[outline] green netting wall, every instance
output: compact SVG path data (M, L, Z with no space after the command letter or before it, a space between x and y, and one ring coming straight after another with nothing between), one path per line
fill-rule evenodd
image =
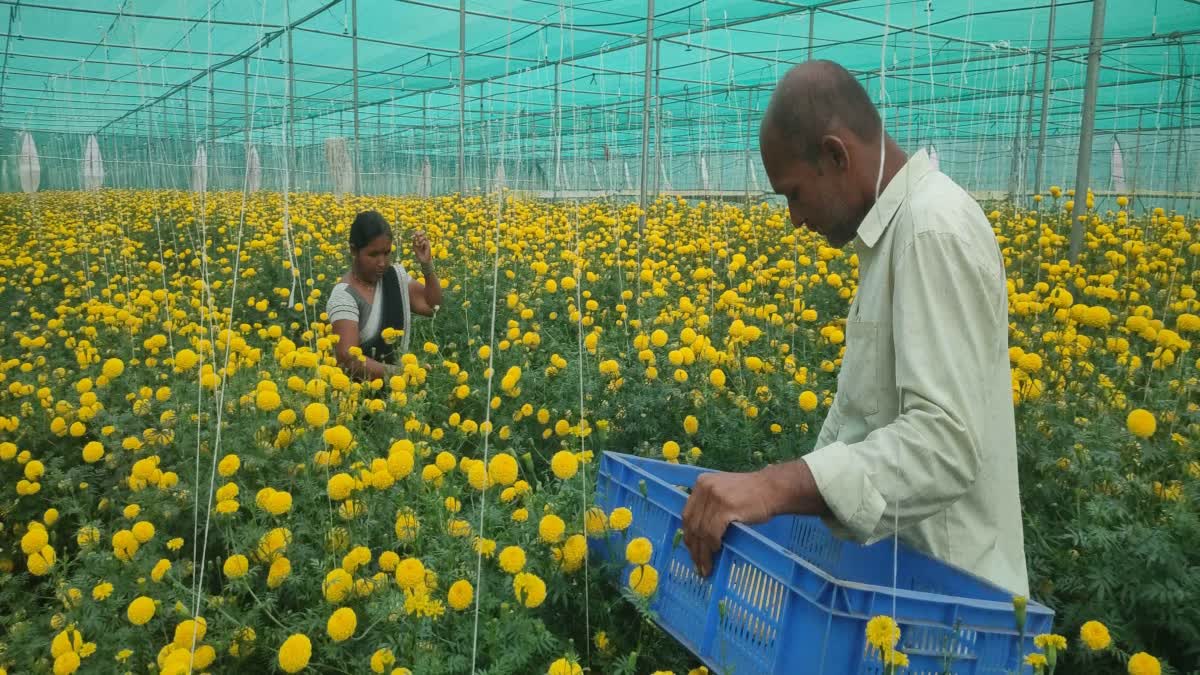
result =
M251 0L241 3L133 0L7 0L3 4L4 48L0 70L0 190L19 190L20 132L30 132L41 159L41 189L78 189L87 137L95 134L104 159L106 187L189 187L198 146L208 153L207 189L241 189L246 181L246 147L254 145L262 164L262 189L336 190L327 150L329 139L344 139L358 193L438 193L492 189L501 165L506 186L548 196L598 192L636 195L641 187L643 130L648 191L769 193L757 156L757 124L775 83L790 65L811 58L833 59L855 71L885 112L887 130L907 149L936 148L943 170L976 192L1028 194L1033 190L1045 109L1044 182L1072 186L1078 156L1092 1L910 1L658 0L651 29L647 2L559 3L540 0L409 2L390 0ZM1112 168L1113 147L1120 146L1126 190L1190 199L1200 166L1196 65L1200 63L1200 6L1191 0L1107 2L1092 154L1092 189L1111 192L1122 187Z

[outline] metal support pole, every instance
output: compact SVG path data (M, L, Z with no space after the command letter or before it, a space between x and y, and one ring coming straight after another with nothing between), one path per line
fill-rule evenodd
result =
M1036 195L1040 192L1043 186L1045 159L1045 149L1048 119L1050 90L1053 77L1053 50L1056 12L1056 0L1051 0L1049 14L1047 39L1045 58L1040 116L1039 137L1033 191Z
M359 99L358 55L357 0L351 0L351 29L352 51L353 113L353 139L354 143L353 162L353 190L357 195L360 191L360 122Z
M655 67L655 91L654 95L655 115L655 149L654 192L656 196L662 193L661 179L662 175L662 105L660 92L661 78L661 39L656 39L654 63Z
M1136 198L1140 166L1141 144L1141 137L1144 107L1139 112L1137 127L1135 131L1134 150L1135 150L1133 166L1132 179L1130 182L1130 192Z
M1077 263L1082 250L1085 227L1082 217L1087 213L1087 191L1089 187L1095 119L1095 112L1100 66L1100 59L1103 43L1104 21L1107 0L1094 0L1093 4L1085 87L1076 174L1074 211L1072 215L1072 226L1070 248L1070 262Z
M207 137L210 145L216 138L215 127L214 80L213 82L215 71L210 71L209 76L208 99L208 130Z
M479 86L479 130L481 141L481 154L483 157L483 164L480 177L481 193L487 194L488 190L488 182L490 179L490 150L488 134L488 128L486 124L484 112L484 90L485 84L481 82Z
M553 134L553 157L554 167L553 174L552 197L557 202L561 179L561 109L560 86L560 62L555 62L554 67L554 93Z
M1019 188L1022 193L1027 193L1028 186L1023 182L1029 178L1028 164L1027 166L1029 145L1032 134L1034 116L1033 114L1035 98L1035 93L1033 87L1033 81L1035 77L1031 76L1030 86L1027 93L1028 102L1026 126L1024 137L1025 148L1021 155L1020 166L1020 174L1021 178Z
M460 195L465 194L465 153L464 149L465 139L465 88L466 84L465 75L465 38L466 16L465 8L466 0L460 0L459 5L459 116L458 143L458 187Z
M643 231L646 221L647 183L647 178L649 147L649 126L650 122L649 105L651 96L652 72L654 49L653 41L654 31L654 0L647 0L647 11L645 45L644 81L642 113L642 136L639 203L641 213L639 217L639 234Z
M1184 139L1185 137L1187 94L1189 87L1189 82L1186 76L1187 72L1186 55L1182 40L1178 42L1180 63L1179 68L1179 111L1178 134L1175 155L1174 180L1175 192L1179 194L1183 193L1186 187L1181 179L1182 173L1182 162L1185 149Z
M1014 132L1010 170L1010 176L1008 189L1009 199L1013 201L1015 207L1017 197L1019 165L1022 154L1020 150L1021 136L1020 129L1022 113L1022 106L1026 98L1025 94L1031 90L1035 68L1031 65L1025 91L1018 98L1018 106L1016 115L1014 119Z
M192 122L190 110L190 86L184 88L184 104L185 126L185 130L189 143L194 142L195 138L192 127Z
M250 99L249 94L249 68L248 59L243 59L243 73L244 77L243 82L243 93L244 103L243 107L244 123L244 154L247 159L251 143L250 137L251 133Z
M297 167L295 165L296 156L295 149L295 131L294 126L295 122L294 67L293 32L289 24L286 43L288 70L287 88L288 96L288 110L287 138L288 144L287 153L289 170L287 174L287 184L283 187L287 193L291 191Z
M750 193L751 173L751 140L753 132L752 127L752 123L754 107L754 92L751 92L750 101L750 106L746 113L746 138L744 141L744 162L745 166L744 179L744 185L745 207L747 216L749 216L751 201Z
M816 8L814 6L809 12L808 40L807 49L807 60L813 60L814 40L814 33Z

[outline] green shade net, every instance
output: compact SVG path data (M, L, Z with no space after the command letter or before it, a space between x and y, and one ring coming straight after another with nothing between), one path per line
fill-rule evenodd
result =
M247 142L258 148L264 189L332 190L326 139L347 139L357 192L440 193L494 189L499 165L507 187L550 196L593 192L638 194L644 159L647 190L722 194L770 192L757 158L757 125L775 83L791 65L811 57L835 60L856 73L884 112L887 130L908 150L936 148L942 169L971 190L1027 194L1035 185L1050 2L947 0L912 2L656 1L650 74L646 72L647 4L625 0L573 3L543 1L467 2L463 16L456 2L375 0L267 0L196 2L180 0L8 0L0 3L4 26L0 76L0 152L5 163L0 189L18 190L18 131L31 131L41 156L41 189L79 189L88 135L98 136L109 187L189 187L198 142L207 144L209 189L243 189ZM1191 0L1121 1L1107 3L1091 171L1093 189L1190 194L1198 168L1196 65L1200 63L1200 6ZM1092 5L1088 0L1057 2L1045 133L1044 184L1074 182ZM460 78L460 19L465 25L465 78ZM1124 169L1113 174L1113 145L1120 146ZM643 128L648 129L647 156L642 156ZM651 96L643 119L647 79Z

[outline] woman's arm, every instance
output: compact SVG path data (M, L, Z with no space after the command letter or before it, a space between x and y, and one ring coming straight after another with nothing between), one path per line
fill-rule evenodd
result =
M425 316L432 316L434 309L442 305L443 297L441 285L433 266L431 248L429 241L424 233L419 231L413 234L413 248L416 258L422 269L424 284L413 279L409 284L410 309L413 313Z
M357 322L349 320L339 320L333 322L332 327L334 333L338 338L334 348L338 364L349 376L356 379L363 380L386 379L389 375L387 365L373 359L356 357L351 354L352 347L360 347Z

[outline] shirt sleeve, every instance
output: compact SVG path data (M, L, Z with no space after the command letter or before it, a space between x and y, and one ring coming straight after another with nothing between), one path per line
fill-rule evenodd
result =
M359 319L359 313L357 304L351 295L343 286L339 284L333 288L327 300L326 311L330 325L339 320L350 320L357 323Z
M974 483L981 467L981 443L977 425L988 413L978 382L994 363L998 333L1008 329L997 313L994 275L976 263L968 241L954 232L920 232L896 260L892 323L895 337L896 377L900 406L898 417L857 443L832 442L804 456L826 505L852 539L866 543L874 542L940 512L958 500Z

